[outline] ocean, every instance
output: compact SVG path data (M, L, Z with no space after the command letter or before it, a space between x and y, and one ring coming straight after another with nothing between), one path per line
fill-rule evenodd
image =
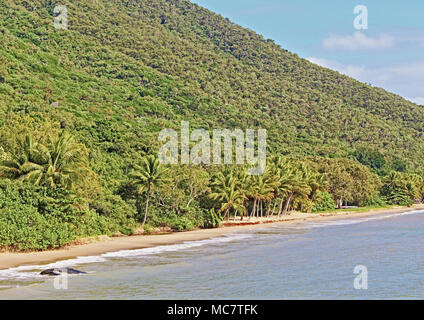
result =
M424 211L417 211L321 222L308 222L285 226L272 226L229 234L223 237L136 250L127 250L61 261L45 265L27 265L0 271L0 299L307 299L424 299ZM65 278L38 275L40 271L51 267L72 267L88 273L83 275L71 275Z

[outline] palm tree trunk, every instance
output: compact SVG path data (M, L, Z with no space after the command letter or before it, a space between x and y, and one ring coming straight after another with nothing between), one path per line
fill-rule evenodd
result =
M290 204L291 199L294 193L292 192L290 192L290 193L287 200L283 213L283 215L286 215Z
M260 216L260 210L261 200L258 200L257 204L256 213L255 211L255 216L258 217Z
M271 216L273 216L275 212L275 210L277 203L277 199L275 199L273 208L271 214Z
M317 192L313 192L311 198L310 197L311 201L311 205L308 207L307 212L307 213L311 213L313 205L314 204Z
M224 219L225 221L229 213L230 207L226 209L224 216Z
M260 209L261 219L263 216L263 202L261 199L260 204Z
M250 217L253 217L256 211L256 206L257 200L255 197L254 202L254 204L251 212Z
M146 200L145 214L144 219L142 225L143 228L146 222L148 211L149 202L150 194L150 183L148 188Z
M247 200L243 201L243 205L245 208L246 215L248 215L248 203L246 207L246 201ZM244 213L243 211L240 212L241 220L242 221L243 221Z
M283 206L284 194L281 198L280 204L279 207L278 216L279 218L282 212Z
M266 217L269 217L271 210L271 200L267 200L267 206Z

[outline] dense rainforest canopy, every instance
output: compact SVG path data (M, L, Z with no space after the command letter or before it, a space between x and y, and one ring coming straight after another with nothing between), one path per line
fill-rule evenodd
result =
M421 107L398 96L313 64L283 49L272 41L186 0L60 0L10 0L0 2L0 156L2 162L0 192L0 246L22 249L40 249L62 245L78 237L100 234L131 233L149 215L145 229L165 225L177 230L213 225L223 216L234 215L284 214L290 209L322 211L341 201L356 205L379 204L383 202L409 204L422 196L422 177L419 173L424 161L422 125L424 117ZM266 129L270 168L262 178L245 178L241 168L191 167L160 168L154 157L159 148L158 133L164 128L178 129L182 120L189 121L192 128ZM54 7L59 4L67 6L69 26L67 30L54 29ZM33 234L37 240L24 240Z

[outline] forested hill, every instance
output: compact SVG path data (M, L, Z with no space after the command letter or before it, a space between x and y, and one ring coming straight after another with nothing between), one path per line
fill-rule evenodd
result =
M422 108L398 96L362 83L333 71L317 66L283 49L272 41L261 36L199 6L184 0L96 0L63 1L41 0L31 1L9 0L0 2L0 92L1 120L5 121L7 114L27 113L34 117L48 117L59 121L64 128L73 132L92 152L92 160L101 174L108 176L108 184L113 185L113 176L118 176L137 156L157 147L157 132L164 127L178 127L181 120L190 120L192 126L211 128L268 128L268 143L271 150L279 154L299 156L314 155L337 157L352 157L356 149L376 150L385 156L387 163L405 162L411 169L424 162L422 127L424 120ZM69 30L55 30L53 9L59 3L68 7Z
M218 227L223 219L249 217L280 217L294 210L305 212L327 212L344 204L360 206L411 205L424 200L424 141L421 128L424 118L422 108L382 89L375 88L306 61L253 32L185 0L59 0L0 0L0 250L40 250L59 247L87 237ZM267 166L263 175L248 176L246 166L223 166L162 165L157 157L159 147L158 132L165 128L179 129L182 120L189 121L191 128L222 129L267 129ZM55 5L66 5L69 25L67 31L54 28Z

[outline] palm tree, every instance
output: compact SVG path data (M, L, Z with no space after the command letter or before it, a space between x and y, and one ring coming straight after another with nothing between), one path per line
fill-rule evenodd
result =
M309 171L307 167L302 163L299 167L294 169L294 173L293 177L290 182L288 195L283 213L283 215L287 214L290 203L293 197L305 198L312 191L308 184L309 176Z
M237 181L235 174L232 170L226 170L223 172L219 172L215 175L213 180L211 184L212 190L211 194L208 196L212 199L220 202L221 206L219 210L220 213L224 212L223 217L226 218L232 208L242 215L246 209L244 205L244 202L246 198L243 191L240 189L240 185Z
M387 187L392 188L400 188L404 186L402 174L400 172L392 171L390 173L383 178L383 182Z
M239 212L241 217L241 221L243 221L244 213L248 212L247 211L247 203L249 199L249 195L251 194L250 175L247 172L246 168L242 168L238 170L237 170L234 177L235 179L235 185L236 189L240 191L243 195L244 196L243 205L244 208ZM238 211L238 210L236 210L235 214L235 218Z
M48 147L38 142L35 142L32 136L28 135L22 139L18 139L18 150L12 155L1 162L0 167L0 176L6 178L28 182L38 185L45 185L54 188L59 185L68 189L73 189L75 185L82 182L86 177L89 170L89 166L87 152L84 146L76 141L69 133L65 132L51 139Z
M133 184L138 188L137 192L140 194L146 193L146 202L144 219L142 225L144 227L147 218L149 205L150 196L152 195L156 188L158 188L167 182L167 177L166 175L168 170L162 166L158 158L154 155L150 155L142 159L141 166L136 168L136 169L131 176L133 180Z
M231 186L230 188L211 193L210 197L215 200L221 201L221 207L218 211L225 214L223 214L224 220L228 216L230 209L236 210L242 214L245 210L243 203L245 197L239 190L235 190L234 186Z
M267 168L266 172L262 175L252 176L250 177L251 181L251 195L254 199L254 203L251 216L255 215L259 216L259 210L263 217L263 201L269 202L274 196L274 192L278 185L280 184L275 180L275 176L273 176L271 170Z
M284 163L281 157L275 156L276 157L272 157L270 162L267 167L267 170L269 167L269 171L270 179L275 183L272 197L270 200L268 209L267 216L269 215L273 216L278 203L279 198L280 194L280 184L280 169L279 164L280 164ZM274 203L271 212L271 203L274 198Z
M81 144L77 142L73 136L66 132L63 132L58 138L53 140L49 149L44 148L44 153L47 157L48 161L44 166L43 179L45 184L51 187L55 187L56 185L60 185L71 190L74 185L84 181L89 171L88 153L85 147Z
M0 167L0 177L27 182L32 182L35 184L39 184L40 180L40 176L43 171L43 167L42 164L46 161L41 152L38 144L34 142L32 136L26 136L22 139L18 139L17 143L18 147L15 154L8 156L7 154L4 159L2 159Z
M276 172L276 178L278 181L278 185L276 189L276 194L280 197L280 201L278 213L278 218L282 214L283 208L284 198L287 197L284 213L286 212L289 204L294 193L293 188L298 182L298 178L294 169L291 165L280 158L277 163Z
M308 184L311 189L311 193L309 194L309 198L312 204L313 203L314 203L319 192L324 191L326 188L328 183L326 179L325 178L324 174L319 173L315 172L316 173L312 173L309 177ZM308 213L310 213L312 209L311 205L308 209Z

